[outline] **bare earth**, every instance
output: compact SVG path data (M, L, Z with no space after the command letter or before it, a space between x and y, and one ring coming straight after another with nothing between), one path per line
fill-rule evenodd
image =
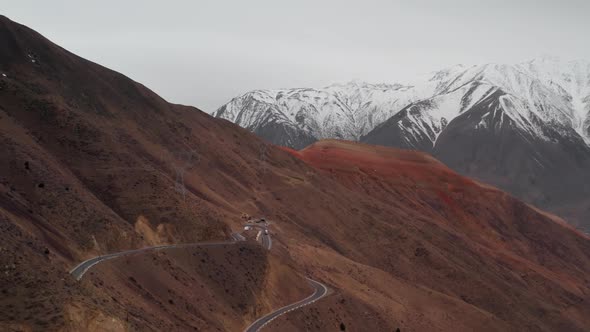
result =
M299 152L272 146L227 121L215 119L195 108L170 104L140 84L117 73L73 55L25 27L0 16L0 73L0 125L0 331L75 331L240 331L265 313L308 296L311 290L304 277L309 276L331 287L330 295L307 307L279 317L266 327L269 331L448 331L587 331L590 324L590 240L552 216L523 203L501 191L458 175L427 154L338 141L323 141ZM123 257L100 263L78 282L67 272L81 261L97 255L162 244L225 240L242 225L243 214L271 219L272 249L269 253L252 240L224 247L171 249Z

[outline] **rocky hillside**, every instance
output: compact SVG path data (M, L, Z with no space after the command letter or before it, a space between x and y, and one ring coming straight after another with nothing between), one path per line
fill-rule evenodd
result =
M306 141L282 141L278 132L274 137L262 135L270 123L278 123L314 140L330 138L357 140L385 121L408 107L428 107L428 111L423 111L413 124L400 126L408 145L419 147L421 135L428 139L433 147L437 138L449 122L497 90L502 91L510 96L511 114L524 130L542 136L539 122L547 124L559 124L560 134L567 135L568 130L574 130L586 143L590 143L590 62L584 61L565 62L550 58L541 58L515 65L500 65L492 64L468 67L460 65L445 69L405 85L372 84L356 81L343 84L334 84L321 89L305 88L274 90L256 90L235 98L214 112L214 116L227 119L266 138L275 138L274 144L284 143L287 147L298 148Z
M276 144L299 149L318 139L341 138L432 153L456 171L493 184L531 203L559 214L581 229L590 232L590 174L587 170L590 166L590 62L582 61L566 62L551 58L541 58L529 62L513 65L456 66L445 69L406 85L374 85L356 82L330 86L323 89L297 89L273 91L257 90L236 98L216 111L214 115L231 121Z
M313 89L309 88L277 90L255 90L234 99L214 112L215 117L227 119L254 132L260 136L275 144L300 149L320 139L335 138L357 140L376 126L395 114L400 108L417 99L411 86L381 84L375 85L354 81L346 84L335 84L322 89Z
M428 154L340 141L321 141L300 152L277 148L234 124L210 116L194 108L170 104L131 79L73 55L25 27L0 16L0 92L0 331L77 331L128 330L210 331L241 330L264 313L307 296L311 292L303 277L308 276L327 284L331 294L302 310L292 312L270 323L268 330L426 331L585 331L590 324L590 240L555 217L523 203L501 191L460 176ZM253 241L210 247L186 247L137 253L98 264L78 282L68 272L82 260L97 255L158 244L222 240L242 227L241 215L264 216L271 221L272 251L266 251Z
M559 214L581 229L590 232L590 147L590 64L583 62L559 63L549 58L515 66L492 65L442 72L437 75L444 84L440 84L436 96L410 104L361 139L367 143L421 150L431 153L456 171L498 186L531 203Z

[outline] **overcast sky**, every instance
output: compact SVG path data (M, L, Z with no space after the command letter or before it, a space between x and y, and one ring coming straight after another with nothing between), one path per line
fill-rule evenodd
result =
M559 56L564 59L590 59L590 0L507 0L485 1L464 0L394 1L260 0L208 1L200 0L132 1L0 0L1 13L36 30L56 43L81 56L118 71L144 84L171 102L193 105L210 112L237 95L257 88L305 87L321 87L331 83L358 79L376 83L404 82L415 76L456 64L515 63L543 55Z

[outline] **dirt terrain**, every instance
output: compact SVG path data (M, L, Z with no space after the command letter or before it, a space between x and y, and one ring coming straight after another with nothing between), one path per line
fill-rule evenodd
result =
M288 151L321 170L341 185L358 195L343 206L329 205L331 210L342 215L336 222L325 222L315 224L315 232L325 237L324 242L337 244L332 252L300 247L302 257L315 257L315 269L329 261L336 270L326 277L370 303L380 317L387 317L405 330L536 330L559 331L585 330L589 323L584 317L590 308L588 302L588 239L557 218L527 205L496 189L459 176L429 155L342 141L321 141L300 152ZM326 192L340 197L343 190ZM295 322L303 322L301 318L291 318ZM308 207L306 213L317 214Z
M162 330L239 331L265 312L308 296L311 290L303 277L308 275L330 286L330 296L275 320L266 329L292 331L449 331L585 331L590 325L590 240L556 218L491 187L458 175L427 154L338 141L321 141L300 152L274 147L229 122L213 118L195 108L167 103L147 88L115 72L75 56L27 28L0 17L0 76L0 110L0 292L0 330L127 331ZM78 283L67 272L80 261L101 254L160 244L226 240L243 225L242 214L270 219L273 248L269 253L252 241L213 248L178 248L128 256L98 264Z

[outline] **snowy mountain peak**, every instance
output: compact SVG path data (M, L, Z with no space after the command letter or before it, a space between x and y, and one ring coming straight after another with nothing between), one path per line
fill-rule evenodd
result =
M357 140L367 143L428 152L454 170L508 191L532 204L564 216L575 225L583 225L589 232L590 198L590 112L590 66L588 60L565 61L552 57L542 57L516 64L455 65L418 78L407 84L373 84L356 80L327 86L319 89L308 88L253 91L233 99L215 112L215 116L228 119L252 131L273 143L300 149L319 139L334 138Z
M271 90L254 90L234 99L214 112L214 116L227 119L253 131L260 131L268 124L281 124L281 131L285 127L295 128L316 139L329 138L337 138L353 140L357 140L376 126L389 118L402 107L418 99L412 87L399 84L374 84L358 81L352 81L347 83L333 84L321 89L304 88Z
M327 86L323 89L334 90L338 89L343 90L362 89L385 90L392 90L407 89L413 86L404 85L399 83L388 84L390 83L377 83L375 84L356 79L343 83L334 83Z
M590 145L590 62L581 60L575 61L563 61L553 57L543 57L526 62L517 64L456 65L441 70L410 84L373 84L358 80L332 84L320 89L305 88L270 90L254 90L234 99L216 111L215 116L225 118L253 131L259 131L267 125L287 127L306 137L315 139L334 138L358 140L380 124L406 110L408 123L399 124L407 127L408 135L428 137L434 146L437 138L447 125L457 117L471 110L495 92L500 91L496 105L501 108L503 116L495 119L509 119L524 132L548 140L552 139L542 127L549 124L562 135L577 136Z

